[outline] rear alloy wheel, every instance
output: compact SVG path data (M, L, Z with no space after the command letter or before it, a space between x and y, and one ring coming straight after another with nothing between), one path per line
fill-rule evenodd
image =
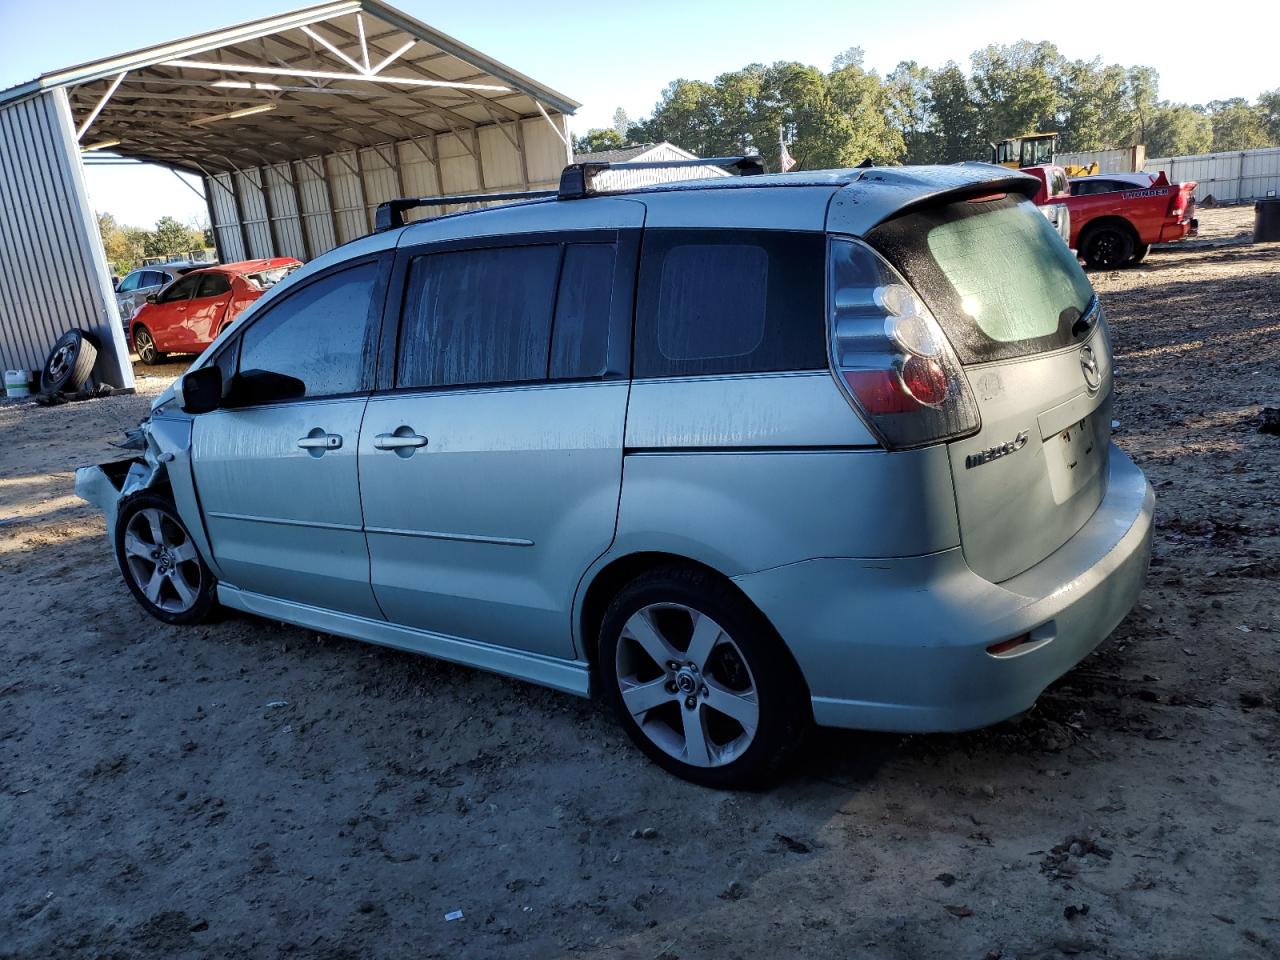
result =
M1086 264L1090 269L1099 270L1118 269L1129 264L1134 253L1135 244L1132 232L1126 228L1115 226L1104 226L1091 231L1084 244L1083 254Z
M1131 266L1135 266L1143 262L1151 250L1151 244L1138 244L1135 248L1133 253L1128 263Z
M147 328L139 325L135 329L133 335L134 348L140 359L145 365L154 365L160 362L164 356L157 348L154 339Z
M190 624L204 620L214 605L214 577L200 556L190 535L178 516L174 504L167 498L153 494L144 494L129 501L117 519L116 548L125 581L137 600L153 617L170 624Z
M632 740L655 762L684 779L707 786L729 788L762 786L776 777L786 758L801 740L810 720L807 694L797 668L768 623L737 592L710 573L694 569L670 568L644 575L627 586L613 601L602 624L600 665L606 695Z

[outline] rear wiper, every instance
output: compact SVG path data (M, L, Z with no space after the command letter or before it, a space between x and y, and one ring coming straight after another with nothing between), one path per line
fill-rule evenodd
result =
M1078 319L1074 323L1071 328L1071 334L1074 339L1078 339L1084 337L1093 327L1097 320L1099 314L1098 303L1096 296L1089 309Z

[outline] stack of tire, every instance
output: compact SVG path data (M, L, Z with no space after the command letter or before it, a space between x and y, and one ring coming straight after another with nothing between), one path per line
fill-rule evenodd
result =
M40 378L40 391L47 395L78 392L87 384L98 355L98 347L92 335L80 329L71 329L62 335L54 345L41 371Z

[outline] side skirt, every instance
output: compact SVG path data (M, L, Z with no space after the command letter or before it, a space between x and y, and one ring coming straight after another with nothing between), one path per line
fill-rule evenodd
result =
M564 660L457 638L265 596L220 583L217 588L219 602L225 606L252 614L327 633L427 655L448 661L485 670L584 697L590 696L590 675L586 662Z

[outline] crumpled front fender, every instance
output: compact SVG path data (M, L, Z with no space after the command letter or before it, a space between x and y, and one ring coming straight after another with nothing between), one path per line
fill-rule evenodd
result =
M154 415L136 430L129 432L125 448L140 451L140 456L79 468L75 476L75 493L102 511L106 521L109 539L114 543L114 535L120 508L127 498L157 486L165 486L171 495L178 513L204 558L213 566L206 532L201 518L194 486L190 457L192 428L191 418L183 415Z

